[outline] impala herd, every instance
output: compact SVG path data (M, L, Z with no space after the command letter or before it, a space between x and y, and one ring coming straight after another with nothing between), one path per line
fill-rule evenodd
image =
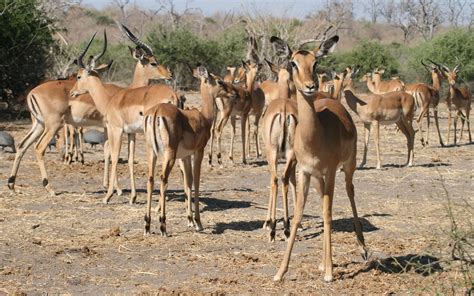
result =
M433 85L421 83L406 84L398 78L382 81L383 69L378 68L362 77L372 94L365 96L356 95L353 82L360 68L349 66L341 72L334 71L331 76L316 72L320 59L333 51L339 40L337 35L326 38L327 30L315 50L292 49L283 39L273 36L270 40L276 55L284 63L277 65L265 59L266 63L277 76L277 81L257 82L257 74L262 66L258 60L248 59L239 68L229 66L225 78L214 75L201 65L190 69L194 77L199 80L202 103L201 110L183 108L180 96L167 83L149 84L150 80L172 80L172 73L157 61L150 46L141 41L125 26L121 25L122 32L137 46L129 51L136 62L132 83L126 88L101 82L100 74L108 70L111 64L99 64L99 60L107 50L107 37L105 31L102 51L84 62L84 57L95 37L93 36L77 58L78 72L73 78L46 82L33 89L26 98L33 124L31 129L19 145L8 182L9 189L14 190L19 165L27 149L35 143L35 150L44 188L52 195L56 194L48 178L44 158L45 151L51 140L65 124L78 128L93 126L105 128L107 135L104 150L104 185L108 190L102 202L108 203L114 192L121 194L117 176L117 169L123 133L128 137L130 179L131 183L130 204L137 198L134 171L136 133L145 133L148 170L145 234L150 234L151 216L151 205L157 156L161 156L159 211L160 233L166 237L166 194L170 173L177 159L182 172L186 197L188 225L199 231L203 230L199 207L200 174L205 148L210 138L209 165L213 164L213 141L217 139L217 162L222 165L221 146L222 132L229 118L232 126L229 159L235 161L233 152L236 118L240 116L242 143L242 162L246 164L250 156L251 140L255 145L257 158L261 154L259 142L259 121L263 121L261 133L270 174L270 191L267 216L263 227L270 230L270 240L275 241L276 209L279 174L283 185L284 229L288 242L283 261L273 280L281 280L286 271L307 198L311 177L316 181L316 188L321 198L324 225L323 258L319 268L324 274L325 282L333 279L331 235L332 208L336 174L340 168L345 176L346 190L353 213L356 236L361 255L366 260L368 254L354 199L353 175L356 169L357 131L348 109L355 113L363 123L365 136L363 157L359 167L366 165L370 130L374 127L377 157L377 169L381 168L379 141L379 125L395 123L407 140L407 166L413 165L415 134L412 124L416 108L420 109L416 120L423 146L428 145L430 113L432 107L441 146L445 145L439 129L438 116L441 82L446 79L449 85L447 104L449 112L447 144L449 140L452 114L454 110L454 144L458 144L457 131L457 119L461 116L461 141L465 122L471 142L470 120L471 96L467 87L457 87L457 80L460 64L452 69L430 60L422 63L431 73ZM290 230L288 195L289 186L293 195L294 219ZM427 116L427 136L423 136L422 119ZM278 162L284 160L283 172L278 174ZM258 58L252 48L247 56ZM342 103L342 97L347 102L348 110Z

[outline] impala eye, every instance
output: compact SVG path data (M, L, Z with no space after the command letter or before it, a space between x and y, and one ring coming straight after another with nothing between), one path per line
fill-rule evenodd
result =
M153 66L157 66L157 63L153 62L151 62L150 65Z
M292 68L297 68L297 64L293 61L290 62Z

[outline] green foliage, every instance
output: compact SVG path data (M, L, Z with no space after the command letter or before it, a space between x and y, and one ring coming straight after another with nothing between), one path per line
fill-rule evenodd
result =
M53 22L47 15L39 9L39 1L35 0L4 0L0 2L0 9L3 13L0 19L0 95L1 99L13 102L13 98L15 98L22 94L27 89L35 85L44 78L45 69L50 66L50 52L54 52L55 44L52 35Z
M431 40L423 43L412 49L409 61L409 68L418 73L418 78L423 77L429 79L429 74L420 63L421 60L429 58L438 63L444 64L452 69L455 65L460 64L462 65L460 75L464 80L470 81L474 80L474 30L463 30L459 29L450 31Z
M369 73L375 68L383 66L385 70L385 76L389 77L390 76L398 73L399 64L392 53L391 48L393 46L385 46L373 41L364 40L359 43L349 52L335 53L325 58L321 64L321 69L327 71L334 68L338 71L340 71L349 65L361 65L360 73Z
M89 9L85 11L85 15L91 18L95 21L97 25L105 26L112 25L114 24L114 20L108 16L101 12L96 10Z
M244 32L241 30L227 30L209 39L205 39L200 37L186 27L179 27L174 30L162 27L159 27L149 34L148 40L153 48L158 61L171 68L177 81L177 85L183 86L189 84L192 78L186 64L193 66L200 64L205 65L209 71L218 74L223 74L223 70L225 66L239 63L244 55L245 46L244 37Z
M114 60L111 68L108 72L108 80L112 81L131 82L136 62L132 57L129 49L127 44L122 43L110 44L109 42L106 52L99 62L102 63L107 63L111 60ZM92 44L88 51L87 55L95 55L101 52L103 45L103 40L98 36ZM85 40L84 42L74 47L72 51L77 55L86 45L87 43ZM84 57L84 62L86 62L88 58Z

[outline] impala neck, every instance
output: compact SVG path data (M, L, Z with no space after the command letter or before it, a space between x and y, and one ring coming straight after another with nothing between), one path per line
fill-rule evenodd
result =
M103 115L107 113L108 109L109 102L111 97L108 93L103 83L98 76L90 76L88 77L89 81L89 93L94 102L96 106L98 111Z
M432 79L433 83L432 84L434 89L438 91L441 89L441 80L437 73L432 72Z
M315 144L319 143L321 124L317 116L314 108L315 96L306 96L299 91L297 91L297 101L298 119L298 123L297 127L299 131L299 135L300 139L314 147Z
M211 123L214 121L214 101L216 94L214 90L215 84L214 86L212 85L216 83L214 80L211 82L211 78L207 79L201 79L200 89L201 95L203 102L201 112L208 122Z
M367 86L369 90L373 93L376 93L375 88L376 90L376 85L374 81L370 78L368 78L367 81Z
M278 82L279 98L290 98L290 89L289 80L287 79L280 80L279 78Z
M341 95L342 81L338 81L338 82L334 84L334 93L330 96L334 99L340 101L341 97Z
M139 60L136 65L133 77L133 79L130 85L129 84L129 88L136 88L143 87L149 85L149 80L144 73L144 69L142 64L141 64Z
M247 91L249 91L251 93L254 87L254 84L256 76L256 71L250 70L246 75L246 85Z

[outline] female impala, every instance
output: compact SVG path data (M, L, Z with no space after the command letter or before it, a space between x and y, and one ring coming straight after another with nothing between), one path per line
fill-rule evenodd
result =
M155 105L161 103L171 103L178 104L179 97L168 85L158 84L132 89L122 89L111 95L106 90L104 85L99 77L99 73L108 69L109 65L94 66L97 60L95 57L85 66L82 60L84 55L87 51L95 37L95 33L85 49L77 59L80 68L77 75L77 81L70 93L73 97L84 93L89 92L98 110L104 117L106 124L110 146L112 163L111 171L108 190L103 200L107 204L113 194L113 184L117 173L116 169L121 148L121 138L124 132L129 135L130 143L130 149L129 164L132 176L132 191L135 187L133 175L133 170L135 139L135 134L143 131L143 115L146 110ZM136 194L131 194L130 203L135 202ZM107 41L105 31L104 32L104 50L106 47Z
M153 191L156 160L158 155L162 155L162 172L160 176L161 183L160 190L160 213L159 218L161 235L166 236L166 222L165 199L169 176L176 160L179 159L183 174L187 199L188 226L194 226L197 231L203 230L200 218L199 205L199 193L201 166L205 147L210 137L210 132L214 118L214 101L216 97L236 98L237 92L232 84L218 80L203 67L199 66L194 72L194 76L201 80L200 86L203 103L201 111L196 109L188 110L182 110L171 104L159 104L149 109L144 115L144 128L147 145L148 172L147 193L147 208L145 218L145 234L149 234L151 219L151 201ZM194 183L194 218L191 207L191 189ZM193 167L191 163L191 156L193 156Z
M325 272L324 281L331 281L333 276L331 237L332 205L336 172L342 164L346 182L346 190L350 200L359 247L363 256L367 256L361 225L358 218L354 198L353 175L356 168L356 153L357 133L353 120L340 102L330 99L318 99L313 74L318 58L326 55L333 50L339 39L338 35L322 42L318 49L311 51L299 50L293 53L287 43L277 37L272 37L271 42L275 44L281 56L288 59L292 67L292 73L297 92L298 125L295 132L294 149L299 168L299 178L297 196L297 209L289 240L282 264L274 280L281 280L288 267L289 260L296 236L298 225L301 220L312 175L317 181L317 188L320 193L323 205L324 229L323 260L319 269Z

